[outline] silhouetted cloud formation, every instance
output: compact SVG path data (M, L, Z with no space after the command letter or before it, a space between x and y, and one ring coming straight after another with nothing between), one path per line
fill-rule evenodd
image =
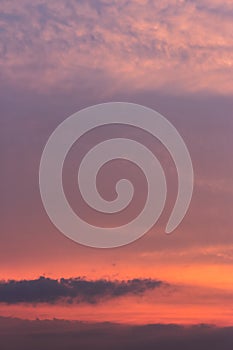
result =
M232 350L233 340L233 327L218 328L213 326L204 325L198 325L190 327L184 327L176 325L165 325L157 324L141 326L120 325L108 323L98 323L92 324L74 321L56 320L37 320L33 321L5 318L0 318L0 348L10 350L45 350L49 349L64 350L72 350L83 349L87 350L98 349L102 350L107 349L137 350L142 349L153 350L157 349L168 350L194 350L198 349L203 350Z
M97 303L103 300L120 297L125 295L132 294L138 295L166 284L163 282L158 280L146 279L134 279L125 281L91 280L87 280L83 278L71 278L67 279L63 278L59 280L41 277L34 280L25 280L17 281L13 280L0 282L0 302L3 303L13 304L20 303L54 303L60 300L63 300L69 303L75 302L84 303Z

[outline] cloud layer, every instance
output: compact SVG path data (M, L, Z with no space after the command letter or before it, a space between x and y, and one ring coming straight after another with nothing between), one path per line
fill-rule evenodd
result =
M52 0L48 2L24 0L19 2L2 0L1 4L0 21L0 67L2 77L16 84L29 86L41 91L54 88L60 90L80 89L118 91L125 89L161 89L167 91L197 92L205 90L228 94L233 92L231 78L233 71L233 8L232 1L168 0L164 1L139 0L135 1L77 0Z

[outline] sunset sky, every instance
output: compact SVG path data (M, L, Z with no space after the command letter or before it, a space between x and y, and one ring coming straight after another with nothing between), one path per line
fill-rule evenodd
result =
M66 329L67 325L64 320L89 321L94 330L98 322L118 323L119 328L106 331L115 334L129 332L128 327L146 327L150 324L178 325L181 338L194 336L197 324L215 325L217 330L208 331L208 336L233 341L233 218L233 164L232 160L233 136L233 0L53 0L49 1L35 0L0 0L0 90L1 160L0 185L1 189L0 278L0 336L4 338L13 327L38 328L43 334L46 320L61 319L59 325L49 323L48 327ZM189 210L179 227L170 235L165 235L165 228L177 194L177 177L174 163L164 147L145 132L123 126L99 128L97 137L92 131L73 146L66 160L63 177L64 190L73 209L89 222L105 227L118 226L139 213L145 199L145 179L135 166L124 161L114 161L102 169L97 179L101 194L110 201L114 198L114 185L118 179L127 176L135 185L135 200L125 213L110 215L95 212L84 203L77 188L76 177L79 164L85 153L100 141L114 137L128 137L144 144L158 157L164 169L168 184L168 195L165 208L158 222L146 235L129 245L113 249L96 249L83 246L68 239L50 222L41 202L38 177L41 154L50 135L59 124L69 116L85 107L109 101L133 102L152 108L167 118L180 132L190 152L194 170L194 193ZM205 350L214 349L207 341ZM76 326L71 322L69 326L73 333ZM227 341L224 350L232 348ZM32 324L40 319L40 327ZM187 324L192 327L185 333Z

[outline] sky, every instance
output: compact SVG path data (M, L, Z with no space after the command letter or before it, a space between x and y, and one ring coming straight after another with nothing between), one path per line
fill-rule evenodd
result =
M1 1L0 6L0 154L1 160L0 185L1 189L0 208L1 215L0 252L0 324L6 325L1 334L6 345L10 330L20 327L44 334L44 322L49 322L52 334L55 327L54 318L63 320L59 326L66 332L75 332L73 321L89 322L83 336L94 329L100 321L103 333L105 321L110 323L106 334L127 334L143 326L142 337L154 341L145 329L151 325L175 325L180 328L181 339L194 339L197 324L215 325L199 330L207 342L205 349L214 349L213 339L227 339L225 348L231 350L233 309L233 243L232 226L233 187L232 183L233 165L232 159L233 139L233 2L229 0L157 0L52 0L47 2L40 0ZM100 141L118 136L131 138L144 144L158 157L166 174L168 185L168 195L165 208L158 222L146 235L129 245L113 249L95 249L78 244L65 237L50 221L41 202L38 177L41 154L50 135L59 124L69 116L85 107L111 101L133 102L152 108L167 118L180 132L190 152L194 170L194 193L188 212L179 227L170 235L163 233L177 194L177 177L174 163L165 148L147 133L128 127L100 127L97 134L89 132L70 151L64 166L63 180L64 190L73 209L89 222L104 227L118 226L139 213L146 198L145 178L132 163L116 160L102 168L96 179L103 198L113 200L116 180L126 176L135 184L135 197L125 212L112 215L95 212L83 202L76 184L77 169L85 153ZM160 329L153 333L158 342L159 333L165 342ZM19 340L26 345L23 330ZM14 350L14 343L6 346ZM169 334L174 331L167 326Z

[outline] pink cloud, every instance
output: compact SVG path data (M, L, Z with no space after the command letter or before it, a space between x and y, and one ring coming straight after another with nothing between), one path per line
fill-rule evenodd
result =
M3 1L0 21L4 29L0 32L2 45L1 49L0 64L3 78L12 80L16 84L25 84L38 90L57 88L68 90L78 86L111 87L108 91L119 91L123 88L140 89L160 89L168 91L195 92L204 90L227 94L231 94L233 90L231 78L233 71L233 40L232 35L233 27L231 2L220 3L220 1L176 1L172 0L151 2L142 0L128 2L124 0L116 2L96 1L94 5L92 1L51 1L46 4L38 0L32 4L29 0L24 0L19 3Z

